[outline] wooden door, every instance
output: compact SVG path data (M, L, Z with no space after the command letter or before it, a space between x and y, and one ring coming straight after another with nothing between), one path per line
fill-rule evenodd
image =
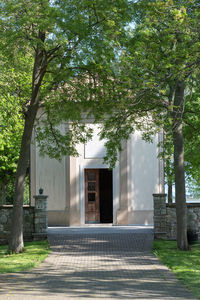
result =
M100 222L100 216L99 197L99 170L97 169L85 169L85 221L86 223L91 222Z

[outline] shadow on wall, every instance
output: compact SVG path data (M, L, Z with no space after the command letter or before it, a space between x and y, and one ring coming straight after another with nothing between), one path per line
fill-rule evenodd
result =
M127 179L127 164L124 162L121 172L121 179L120 183L122 190L120 202L123 206L132 211L141 211L143 222L131 220L129 223L138 224L152 224L151 218L148 211L153 210L152 194L156 192L158 188L158 162L155 153L156 145L145 143L137 133L131 140L132 148L131 159L131 163L129 166L129 158L128 161L129 174ZM38 176L37 181L37 187L41 186L44 188L45 194L49 195L48 204L49 213L49 216L55 214L60 222L61 218L68 219L68 224L70 217L73 224L80 224L80 218L81 204L78 198L84 199L84 187L80 192L80 170L78 165L74 164L74 168L72 171L75 173L69 182L69 174L66 173L66 161L67 157L62 159L62 163L60 163L47 157L38 160L37 165ZM100 158L103 152L102 145L100 151L95 154L98 158L85 158L84 144L80 146L81 154L80 161L85 163L89 162L92 169L92 164L102 164L103 160ZM69 217L69 209L74 212ZM70 191L66 188L70 185ZM69 162L68 164L68 172L69 170ZM67 175L67 180L64 178ZM145 218L145 212L147 216ZM51 222L50 224L56 224Z
M129 179L129 183L132 187L132 201L131 206L133 210L153 210L153 199L152 194L159 191L159 173L157 153L158 153L157 144L156 140L152 143L148 143L142 140L140 133L136 132L136 133L132 138L131 142L132 146L132 151L133 153L131 157L132 162L130 171L132 176L132 183Z

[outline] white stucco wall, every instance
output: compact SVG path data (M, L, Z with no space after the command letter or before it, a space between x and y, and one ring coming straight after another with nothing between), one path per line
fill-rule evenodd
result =
M48 158L49 157L40 157L37 149L36 164L36 188L37 192L41 186L44 190L44 194L48 195L48 210L64 210L65 208L65 187L66 189L65 182L65 161L64 157L59 163L57 160Z
M104 145L105 141L101 140L100 139L98 134L100 130L99 129L99 125L88 124L93 130L93 138L85 145L81 144L77 145L77 150L80 156L76 158L76 164L78 172L77 176L79 179L77 183L77 192L79 196L79 204L81 219L81 224L85 224L85 212L84 177L84 169L93 168L97 169L104 168L109 168L109 165L104 164L103 159L106 153L106 149ZM117 222L116 221L116 217L117 211L119 204L119 185L120 180L119 175L119 163L117 163L113 171L113 223Z
M104 145L104 141L100 141L98 137L99 130L97 125L90 125L94 131L94 138L86 145L80 144L76 146L79 153L79 157L73 158L64 157L60 162L46 156L41 158L39 151L36 146L35 155L35 182L36 192L41 186L44 190L44 194L49 195L48 202L48 209L53 215L57 211L73 212L76 225L80 219L80 224L85 224L84 183L84 168L109 168L103 162L103 158L106 152ZM128 221L131 224L152 224L153 216L153 205L152 194L160 192L160 178L159 161L157 157L158 151L157 145L159 136L155 136L153 143L147 143L142 140L140 132L135 132L127 143L127 154L122 161L124 166L120 166L119 161L113 171L113 223L117 222L117 211L123 208L122 197L126 203L128 198L128 210L129 214ZM127 183L128 194L123 197L120 193L120 187L125 187ZM128 182L126 181L124 186L124 178L128 178ZM63 220L69 217L63 214ZM60 129L65 130L64 124ZM61 218L59 213L56 218ZM127 177L123 176L127 171Z
M153 143L148 143L142 140L141 133L136 131L131 137L128 143L128 158L129 174L128 178L129 194L129 209L134 211L145 210L153 210L153 205L152 194L159 192L159 162L157 157L158 153L158 146L157 148L158 140L158 136L156 135L153 140Z
M105 141L104 140L100 140L98 133L99 133L98 125L94 125L90 124L90 126L93 130L94 134L93 133L93 137L84 147L84 159L102 159L106 154L106 150L105 145L104 147Z
M47 155L43 156L40 155L38 147L36 147L36 192L41 186L44 190L44 194L48 195L48 210L64 210L66 207L66 179L65 156L59 161L54 159L50 159ZM63 126L60 126L60 130L65 130L64 124Z

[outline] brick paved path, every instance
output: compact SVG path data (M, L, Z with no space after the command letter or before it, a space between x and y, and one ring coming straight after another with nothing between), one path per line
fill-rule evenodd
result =
M0 275L0 300L27 300L34 299L39 300L90 299L134 299L146 300L151 299L159 300L170 299L195 299L191 295L180 283L171 272L159 262L155 256L151 254L152 236L152 229L148 229L132 227L105 227L101 228L86 228L82 229L74 228L51 228L49 232L49 239L52 249L52 253L40 267L32 271L15 274Z

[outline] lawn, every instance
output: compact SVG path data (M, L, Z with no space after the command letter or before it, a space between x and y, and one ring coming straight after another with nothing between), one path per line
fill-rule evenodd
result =
M193 294L197 299L200 299L200 243L198 242L191 246L191 251L181 251L177 249L176 241L171 241L155 240L153 246L153 253L170 269L171 269L182 282Z
M47 239L42 241L26 242L25 245L23 253L17 254L10 254L12 255L7 254L8 245L2 246L0 246L0 273L7 273L24 271L38 266L48 255L50 251L49 245Z

